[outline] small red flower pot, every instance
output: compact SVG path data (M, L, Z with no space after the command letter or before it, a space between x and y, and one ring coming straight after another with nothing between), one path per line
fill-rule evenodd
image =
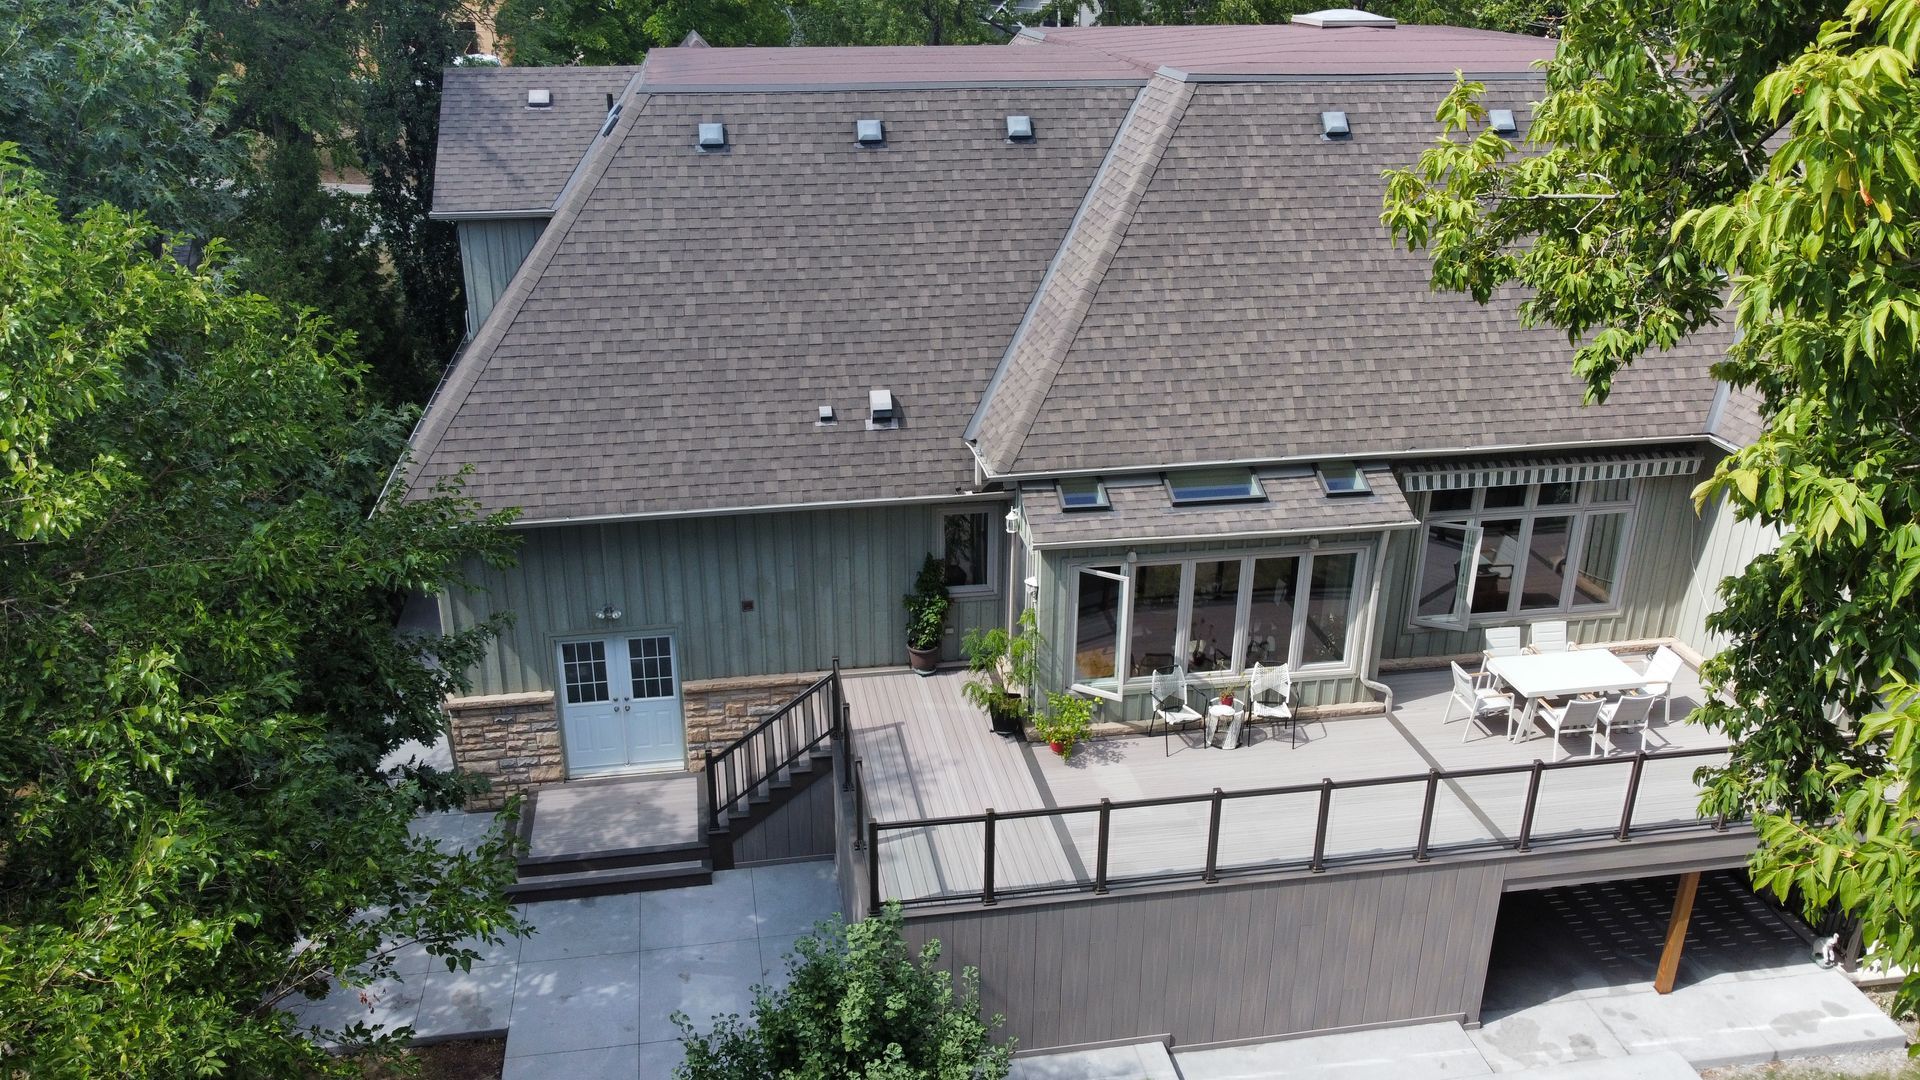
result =
M1052 741L1049 744L1051 750L1058 755L1064 755L1065 748L1063 743L1059 741Z

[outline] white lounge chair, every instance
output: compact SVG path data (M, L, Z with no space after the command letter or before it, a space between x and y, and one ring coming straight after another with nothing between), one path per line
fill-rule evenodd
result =
M1599 712L1597 727L1594 737L1596 749L1609 753L1614 749L1613 740L1618 734L1639 732L1639 752L1645 753L1652 704L1657 699L1652 695L1641 693L1626 694L1603 707Z
M1662 645L1657 650L1649 662L1644 672L1647 681L1643 688L1644 693L1664 700L1663 723L1671 724L1671 702L1674 682L1683 664L1682 658L1670 647Z
M1496 691L1490 687L1491 676L1472 676L1456 662L1450 664L1453 680L1453 690L1442 723L1450 722L1456 706L1465 708L1468 723L1463 733L1462 743L1467 742L1474 727L1479 726L1490 735L1495 734L1488 724L1495 717L1503 718L1509 738L1512 734L1514 701L1511 695Z
M1574 646L1568 637L1568 625L1563 619L1533 623L1529 632L1529 651L1536 653L1544 653L1568 651Z
M1151 678L1151 691L1154 703L1154 718L1166 726L1163 735L1163 751L1170 753L1171 728L1176 724L1185 724L1203 720L1202 714L1192 708L1189 702L1186 672L1184 668L1176 668L1168 672L1153 671ZM1150 722L1148 734L1152 734Z
M1286 665L1270 666L1256 664L1250 673L1249 685L1247 693L1251 719L1255 723L1265 722L1275 728L1282 724L1290 727L1290 746L1298 746L1299 732L1291 701L1292 686L1290 669Z
M1555 761L1561 760L1564 747L1562 740L1569 735L1589 737L1594 754L1603 753L1597 731L1600 715L1606 702L1598 698L1574 698L1561 707L1541 706L1536 715L1553 733L1555 741Z

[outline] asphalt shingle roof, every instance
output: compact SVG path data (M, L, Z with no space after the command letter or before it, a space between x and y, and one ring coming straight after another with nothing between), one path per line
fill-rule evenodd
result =
M1382 467L1365 470L1371 494L1326 495L1311 467L1260 470L1264 501L1174 506L1159 476L1134 476L1105 482L1111 509L1063 510L1052 485L1027 485L1022 504L1034 545L1044 547L1236 537L1278 536L1412 525L1417 523L1390 469Z
M444 71L432 210L437 215L537 211L548 212L607 116L607 95L620 96L640 69L636 67L561 68L456 67ZM552 97L549 108L532 108L527 105L528 89L546 88Z

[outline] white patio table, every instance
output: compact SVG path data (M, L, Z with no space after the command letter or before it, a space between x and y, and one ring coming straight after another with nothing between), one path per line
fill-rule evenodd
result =
M1532 721L1540 699L1636 689L1645 684L1645 676L1603 648L1550 653L1495 657L1487 661L1487 668L1527 701L1519 723L1519 737L1524 739L1532 736Z

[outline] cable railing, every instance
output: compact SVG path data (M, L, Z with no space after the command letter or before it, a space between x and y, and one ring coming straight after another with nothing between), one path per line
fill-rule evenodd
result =
M1662 790L1661 804L1648 811L1642 785L1649 768L1728 754L1725 747L1449 770L1240 790L1122 800L1101 799L1099 803L882 822L868 818L859 769L850 744L851 726L843 724L847 782L855 797L854 850L864 849L868 908L895 899L906 905L973 901L987 906L1007 897L1082 892L1104 894L1115 888L1194 881L1213 883L1229 877L1288 870L1322 873L1330 867L1396 861L1428 862L1437 856L1506 850L1521 853L1552 845L1689 831L1726 832L1727 817L1701 818L1691 808L1698 794L1689 781L1682 813L1672 791ZM1002 841L1011 823L1045 822L1062 847L1066 872L1054 878L1001 886ZM938 867L944 887L931 890L885 886L883 850L891 844L919 844L915 859L899 860ZM1312 831L1288 829L1269 812L1246 827L1229 830L1222 825L1230 810L1262 800L1290 800L1312 807ZM1609 770L1624 780L1615 812L1601 789L1550 783L1550 775L1586 776L1588 770ZM1148 827L1117 838L1115 815L1160 810ZM1191 855L1170 866L1152 862L1167 845L1170 830L1191 845ZM1392 791L1408 809L1418 795L1419 817L1380 812L1396 800L1356 795ZM1568 803L1546 807L1552 820L1542 825L1543 791ZM1330 841L1330 828L1352 825L1352 838ZM978 829L977 846L951 830ZM1669 815L1655 821L1635 820L1644 811ZM1021 842L1033 844L1036 830L1022 829ZM1184 830L1204 823L1204 838ZM1223 851L1223 836L1237 850Z
M730 813L743 812L753 799L765 797L782 774L833 734L846 712L840 681L838 661L836 657L831 670L787 703L721 750L706 753L704 767L710 830L724 830Z

